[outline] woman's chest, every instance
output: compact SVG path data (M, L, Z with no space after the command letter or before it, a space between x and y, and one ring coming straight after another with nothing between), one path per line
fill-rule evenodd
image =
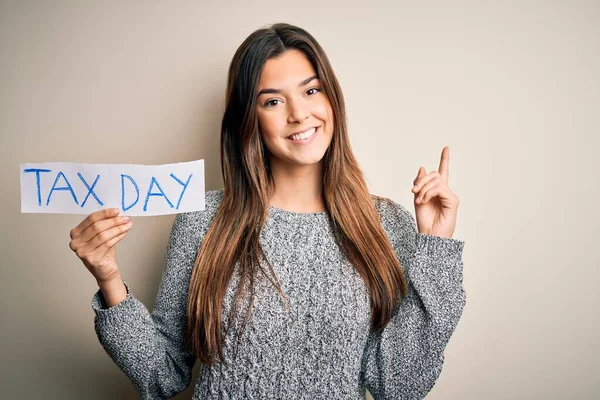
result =
M322 351L343 351L335 347L345 343L361 343L368 333L370 321L370 306L369 293L362 279L342 253L331 237L289 234L276 237L263 237L261 243L266 259L254 273L254 293L251 310L243 336L252 341L254 335L271 346L285 345L291 348L304 348L312 341L317 341ZM239 263L230 283L223 302L223 328L234 305L235 293L240 283ZM238 317L234 322L234 328L230 333L237 333L250 299L250 285L247 279L245 286L246 290L239 304ZM277 290L278 284L285 298Z

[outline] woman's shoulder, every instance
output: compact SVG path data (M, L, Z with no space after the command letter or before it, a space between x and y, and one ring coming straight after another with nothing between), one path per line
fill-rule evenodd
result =
M216 189L205 192L205 212L215 213L219 206L221 202L223 197L224 189Z
M403 218L412 217L412 215L405 207L389 198L373 194L371 194L375 208L381 217L388 217Z
M379 215L383 226L386 231L395 231L400 230L410 232L412 232L416 230L415 220L413 216L407 208L389 198L371 194L375 208Z
M208 226L214 217L221 202L223 197L223 189L216 189L216 190L205 191L205 206L204 210L182 213L177 214L175 222L193 226L198 226L203 225Z

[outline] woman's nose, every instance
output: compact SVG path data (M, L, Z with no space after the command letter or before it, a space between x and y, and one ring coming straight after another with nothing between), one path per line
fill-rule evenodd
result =
M293 100L295 101L288 102L289 106L288 123L295 123L299 122L301 123L308 118L310 113L309 108L305 105L303 100Z

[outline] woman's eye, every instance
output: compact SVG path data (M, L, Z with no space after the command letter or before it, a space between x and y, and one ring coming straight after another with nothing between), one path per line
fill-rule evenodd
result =
M311 95L314 94L315 94L321 90L320 88L315 88L317 87L308 89L307 93ZM312 93L308 93L312 91L313 91L315 92Z
M266 107L271 107L277 105L272 103L274 102L279 102L279 100L275 99L273 99L268 101L263 105Z

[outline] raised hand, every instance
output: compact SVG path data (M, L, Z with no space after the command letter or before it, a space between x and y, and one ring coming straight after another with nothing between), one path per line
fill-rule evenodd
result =
M448 238L452 238L456 224L459 199L448 186L449 168L449 149L446 145L442 151L441 158L438 171L433 171L427 174L423 167L420 167L412 189L414 196L415 211L418 231L419 233Z

